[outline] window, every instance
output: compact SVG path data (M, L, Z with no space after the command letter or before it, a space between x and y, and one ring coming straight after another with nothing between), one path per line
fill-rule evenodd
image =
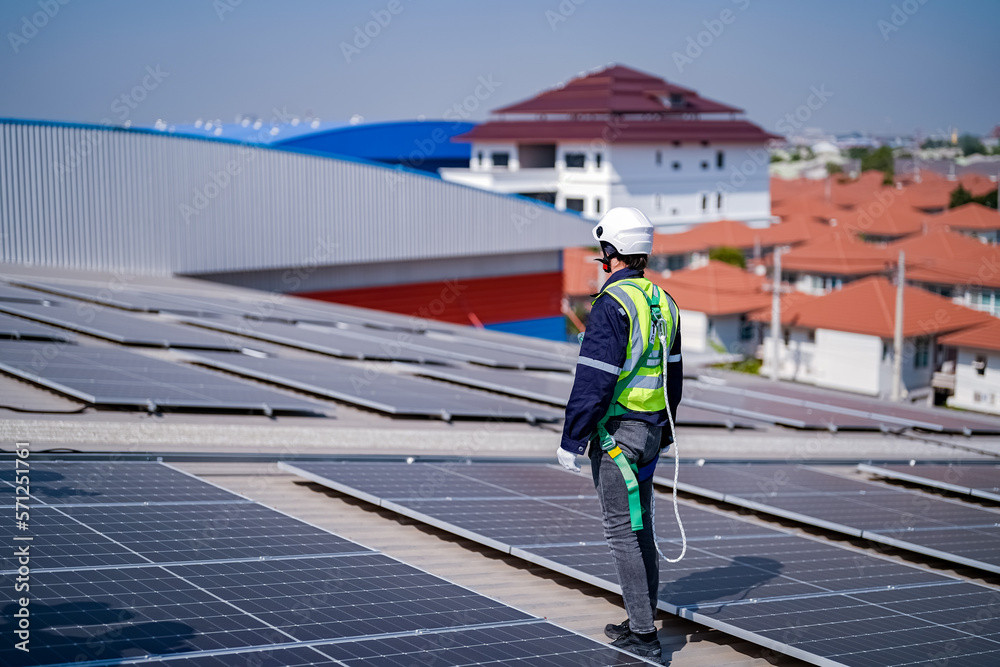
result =
M972 365L972 366L976 371L979 376L984 376L986 371L987 365L987 358L982 355L977 355Z
M655 154L655 164L657 165L661 165L662 163L662 151L656 149Z
M681 146L681 142L679 141L673 141L672 144L675 147L679 147Z
M595 213L600 214L601 212L601 200L598 196L594 201L595 201Z
M745 341L752 340L754 337L754 327L753 323L747 321L745 313L740 315L740 340Z
M790 329L784 327L783 332L783 341L785 346L789 345L790 341Z
M660 194L656 194L655 197L655 206L657 211L663 210L662 209L662 197Z
M716 158L717 169L724 169L724 152L720 150L721 151L717 151Z
M705 147L709 146L709 141L705 140L701 141L701 146Z
M583 212L584 208L584 198L566 198L566 210L570 210L578 212Z
M570 168L581 169L585 168L585 153L566 153L565 158L566 168Z
M716 205L717 209L721 211L723 202L723 197L722 193L717 193L716 200Z
M595 166L596 170L601 168L602 160L602 154L600 153L596 153L595 156Z
M914 368L924 368L928 366L929 356L929 339L926 337L918 337L915 341Z
M681 168L681 163L678 161L673 161L672 166L673 170L680 170Z
M483 166L484 159L484 155L483 151L478 151L477 155L479 166Z
M498 167L507 167L509 163L509 152L494 152L491 157L493 166Z
M704 171L705 170L709 169L709 162L707 161L702 161L701 163L701 167Z
M887 361L890 357L890 348L887 342L883 342L882 351L882 361Z
M708 199L707 195L702 195L701 203L701 207L703 211L706 211L708 206Z
M809 343L815 343L816 339L816 334L814 329L808 332L808 334L807 338Z

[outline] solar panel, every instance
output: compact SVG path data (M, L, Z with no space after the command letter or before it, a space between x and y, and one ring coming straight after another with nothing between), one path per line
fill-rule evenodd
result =
M101 665L134 663L179 666L371 664L373 659L408 662L431 655L450 664L480 664L487 659L540 665L575 665L589 658L600 664L644 664L620 652L285 515L158 463L32 461L29 475L42 494L31 501L30 538L32 575L30 654L17 649L12 641L0 646L0 665ZM14 461L0 462L3 485L13 486ZM5 569L4 577L17 576L17 569ZM13 532L12 521L2 531Z
M76 342L76 337L72 334L20 318L0 313L0 338L9 338L21 340L43 340L69 342Z
M985 586L969 583L854 549L748 522L736 516L683 503L682 512L689 537L689 554L681 563L661 569L660 608L781 652L818 664L861 666L911 664L935 638L957 639L953 664L986 664L1000 657L1000 636L973 641L976 632L957 627L937 633L934 622L911 615L906 608L916 599L933 599L937 593L956 591L952 607L971 610L990 596L1000 601L1000 594ZM602 535L601 517L589 476L568 474L551 466L523 464L462 464L330 462L280 463L281 468L354 496L617 593L617 574ZM657 536L667 554L678 549L679 538L670 512L662 509L656 516ZM853 617L870 619L867 625L848 622Z
M197 325L233 334L342 358L364 360L376 360L443 364L449 361L447 357L410 350L383 341L343 335L334 329L320 329L268 321L234 319L188 320Z
M246 355L203 354L197 356L197 361L213 367L310 392L393 415L438 417L447 420L456 417L499 419L555 421L562 418L562 412L554 409L523 404L505 397L472 391L463 388L393 373L379 368L349 365L329 360L304 360L277 358L259 358Z
M88 301L128 311L153 313L158 312L167 312L195 316L208 315L212 312L197 307L192 304L186 304L170 299L168 295L160 295L139 290L127 289L112 289L106 286L99 286L76 283L72 285L44 282L26 282L20 284L29 285L38 289L79 300Z
M43 294L26 289L22 289L12 285L0 283L0 301L5 302L43 304L52 302Z
M958 464L909 466L905 465L885 465L877 466L861 464L857 468L862 471L885 478L910 482L925 486L995 501L1000 501L1000 465L962 465Z
M897 424L888 424L882 420L829 410L817 404L809 406L772 400L767 396L728 390L727 388L696 381L687 381L684 390L684 402L693 407L767 422L799 429L828 430L859 430L882 431L901 427Z
M115 348L101 348L73 345L0 340L0 370L74 397L93 405L138 407L150 409L168 408L275 412L320 413L328 409L321 405L194 367L167 362Z
M948 433L991 434L1000 433L1000 420L981 415L954 412L943 409L889 402L871 397L855 396L842 392L786 383L767 383L763 380L749 377L733 377L725 379L725 385L712 385L719 391L738 393L759 399L821 409L846 415L859 416L891 425Z
M421 366L404 369L412 374L444 380L456 383L565 407L572 389L574 378L565 374L545 373L531 373L525 371L468 366L460 367L447 366L439 367ZM759 423L746 419L725 417L716 412L700 409L682 403L678 410L677 425L740 428L753 428Z
M84 304L74 307L50 307L25 304L0 304L0 311L54 325L127 345L238 351L243 347L224 336L193 327L174 324L164 320L156 321L113 311L101 306Z
M685 466L681 472L679 489L767 513L1000 574L1000 512L955 501L865 481L850 479L801 466L775 465L721 465ZM657 482L669 485L671 480L657 478Z

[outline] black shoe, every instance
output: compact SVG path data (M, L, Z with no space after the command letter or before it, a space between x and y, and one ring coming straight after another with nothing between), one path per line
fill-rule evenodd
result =
M634 633L630 631L611 642L611 645L640 657L646 658L654 662L662 663L662 652L659 640L655 638L651 641L644 641Z
M630 632L629 620L627 619L619 624L608 624L605 626L604 633L609 639L616 640Z

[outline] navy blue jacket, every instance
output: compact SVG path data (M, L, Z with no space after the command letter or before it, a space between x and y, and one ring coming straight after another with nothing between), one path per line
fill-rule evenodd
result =
M561 447L575 454L583 454L593 433L610 406L620 368L625 364L630 336L628 316L614 298L604 293L593 305L582 345L573 388L567 405ZM678 320L677 333L668 357L668 404L674 419L681 399L683 379L680 327ZM642 420L658 426L667 426L666 410L657 412L629 412L621 418ZM602 290L614 282L643 276L643 271L625 268L617 271L609 277ZM663 445L669 444L669 434L664 434Z

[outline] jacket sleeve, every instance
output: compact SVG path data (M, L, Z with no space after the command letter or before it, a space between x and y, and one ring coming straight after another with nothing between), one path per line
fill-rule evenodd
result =
M629 336L627 316L612 297L604 295L595 302L591 312L576 368L576 376L567 406L561 443L561 447L575 454L584 454L591 435L609 408L620 370L625 361Z

